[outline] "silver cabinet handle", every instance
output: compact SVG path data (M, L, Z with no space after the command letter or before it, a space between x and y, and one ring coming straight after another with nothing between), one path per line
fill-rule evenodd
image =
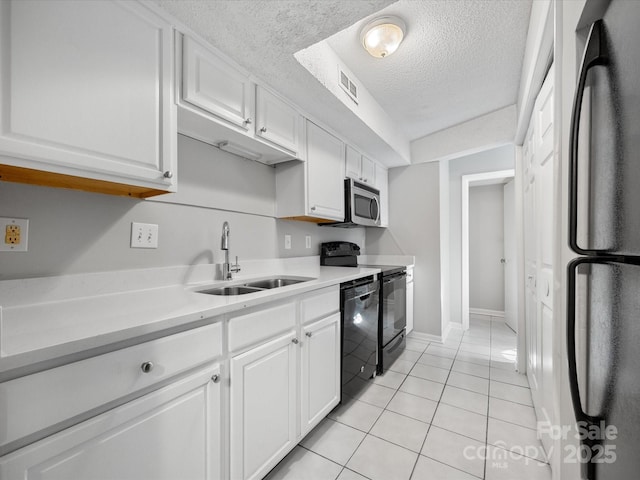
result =
M267 132L267 128L266 127L262 127L260 130L260 132L265 133Z
M315 211L316 210L316 206L312 206L311 209L311 211Z
M297 338L293 338L295 339L292 339L292 343L297 344L299 343L299 340Z
M308 337L312 337L312 332L307 332L304 334Z
M152 362L148 361L141 364L141 369L143 373L149 373L153 370L154 366L154 365Z
M248 125L252 123L252 120L250 118L246 118L248 119L245 119L243 123L246 125Z
M220 379L220 375L218 374L214 374L211 378L211 379L214 383L218 383Z
M165 177L163 178L171 179L173 176L173 172L171 171L165 171L163 175Z

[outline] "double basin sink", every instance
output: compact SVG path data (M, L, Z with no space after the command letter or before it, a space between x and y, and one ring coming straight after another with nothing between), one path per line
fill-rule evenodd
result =
M283 287L312 280L315 280L312 278L300 277L288 277L281 276L249 282L238 285L220 287L197 291L200 293L212 295L229 296L255 293L266 290Z

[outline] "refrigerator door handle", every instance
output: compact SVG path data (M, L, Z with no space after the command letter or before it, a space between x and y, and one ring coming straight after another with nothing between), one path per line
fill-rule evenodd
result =
M574 99L570 130L569 175L569 245L574 252L585 255L589 254L606 253L595 250L584 249L579 246L577 238L578 222L578 150L579 130L582 102L586 83L587 73L592 67L600 65L607 65L608 61L604 49L602 20L597 20L591 27L588 37L582 61Z
M583 264L604 263L610 260L596 257L582 257L572 260L567 267L567 340L568 362L569 384L573 407L577 422L585 422L588 424L598 424L602 419L588 414L583 410L580 391L578 381L576 351L576 280L578 267Z

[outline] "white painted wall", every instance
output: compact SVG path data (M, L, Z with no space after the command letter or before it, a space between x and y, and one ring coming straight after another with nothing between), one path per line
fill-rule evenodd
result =
M469 308L499 311L504 311L504 268L500 261L504 254L504 184L478 186L469 188Z
M466 156L449 161L449 197L450 203L448 212L450 233L449 242L450 253L448 262L450 273L449 291L450 295L450 322L455 323L462 323L462 270L461 254L462 244L462 217L461 192L463 175L495 171L506 170L514 168L515 149L513 145L506 145L501 147Z
M389 166L396 166L410 163L410 146L407 138L376 100L367 90L365 86L346 66L326 41L321 41L295 53L295 58L326 88L370 128L377 135L392 149L387 155L380 157L380 161ZM358 86L358 102L357 105L339 85L338 68L339 64L343 70ZM359 145L359 149L375 157L382 152L373 152L365 145Z
M439 336L442 335L441 316L440 247L440 220L439 165L435 163L424 163L416 165L389 169L389 194L390 206L389 229L367 229L366 244L367 254L403 254L415 256L414 280L415 284L414 317L414 328L416 332Z
M178 154L180 164L177 194L164 196L151 201L68 190L0 182L0 216L29 218L29 251L24 253L0 252L0 279L8 279L115 270L224 262L224 256L220 248L222 222L229 221L231 229L231 256L239 255L240 264L245 259L260 259L290 256L318 255L320 241L349 240L365 246L365 229L333 229L304 222L293 222L275 219L275 176L273 168L223 152L217 148L179 135ZM159 249L129 249L131 221L159 224ZM283 236L286 232L292 235L292 250L283 250ZM306 250L304 241L307 234L312 235L312 248Z
M441 131L431 134L411 142L411 162L415 163L450 160L484 151L490 148L494 148L512 143L515 135L516 117L516 105L512 105Z

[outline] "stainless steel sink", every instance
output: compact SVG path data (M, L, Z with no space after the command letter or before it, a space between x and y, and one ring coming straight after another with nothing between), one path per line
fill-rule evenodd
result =
M283 287L312 280L315 278L299 277L281 277L279 276L266 279L253 281L238 285L224 286L197 291L197 293L209 294L210 295L229 296L249 294L276 288Z
M245 284L250 287L265 289L269 289L282 287L304 282L308 280L287 278L276 277L276 278L267 279L259 281L251 282Z
M264 290L263 289L244 286L229 286L225 287L214 288L200 291L196 292L205 294L225 296L240 295L259 292Z

